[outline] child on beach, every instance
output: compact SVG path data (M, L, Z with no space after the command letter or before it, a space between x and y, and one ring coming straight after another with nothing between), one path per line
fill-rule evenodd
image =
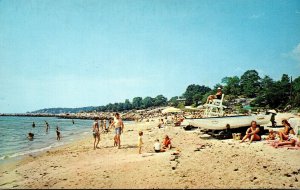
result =
M161 145L159 141L159 139L156 139L155 143L154 144L154 150L156 153L161 152L165 152L165 150L163 149L161 149Z
M60 132L58 126L56 128L57 140L60 140Z
M144 132L140 131L139 132L138 142L139 154L141 154L141 151L143 143L142 139L143 133Z
M275 140L276 134L272 129L269 130L269 134L266 139L267 140Z

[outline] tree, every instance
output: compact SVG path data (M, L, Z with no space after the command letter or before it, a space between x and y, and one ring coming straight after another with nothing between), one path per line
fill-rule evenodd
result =
M159 95L155 97L153 101L155 102L153 102L154 106L163 106L167 104L167 98L162 95Z
M241 92L240 81L239 77L235 76L231 77L226 77L222 79L222 83L226 84L223 88L223 93L227 95L232 95L236 96L240 95Z
M257 71L253 70L248 70L241 76L240 83L242 91L242 95L243 94L247 97L252 98L256 97L256 96L260 89L260 78Z
M132 105L129 100L130 99L126 99L124 103L124 110L128 110L132 109Z
M203 97L203 95L199 93L198 93L194 95L193 98L193 102L195 106L198 106L200 103Z
M252 105L261 106L268 106L273 109L274 108L275 108L278 106L275 102L277 101L275 97L274 99L274 90L276 93L276 86L274 82L269 76L265 76L261 81L261 90L258 94L258 95L254 101Z
M293 89L292 98L292 104L295 106L300 106L300 76L298 77L293 81L292 85Z
M193 85L189 85L186 90L184 94L183 95L184 98L186 98L185 105L192 105L193 103L196 104L198 103L194 101L194 97L197 93L198 95L197 99L196 97L197 100L200 94L200 96L202 96L211 90L209 87L192 84Z
M175 96L171 98L170 99L168 102L169 105L172 106L177 107L178 105L178 100L177 102L178 96Z
M142 106L142 99L143 101L142 97L135 97L134 99L133 97L132 105L134 109L140 109Z
M153 106L153 98L152 98L148 96L149 97L145 97L142 101L142 108L148 108Z

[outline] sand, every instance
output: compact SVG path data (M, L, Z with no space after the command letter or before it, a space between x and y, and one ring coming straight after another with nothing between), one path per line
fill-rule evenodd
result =
M122 136L122 146L120 150L113 146L113 133L101 134L100 149L93 150L93 137L87 138L71 144L53 149L38 155L30 155L20 161L9 164L2 165L0 171L0 188L117 188L285 188L300 189L300 150L289 150L285 148L276 149L268 145L263 141L250 144L246 143L241 144L237 141L231 140L200 139L199 131L185 131L179 127L169 127L165 129L158 129L156 122L134 124L125 126L125 130ZM153 153L152 148L156 138L162 139L166 133L171 137L174 148L162 153ZM138 154L137 143L139 130L144 131L142 154ZM178 151L180 155L171 155Z

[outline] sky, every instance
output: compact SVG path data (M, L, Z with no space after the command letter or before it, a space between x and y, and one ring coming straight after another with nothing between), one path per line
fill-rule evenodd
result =
M0 113L23 113L44 108L64 107L69 108L105 105L109 103L123 102L128 98L131 102L134 97L155 97L161 94L168 98L182 95L190 84L206 85L212 88L226 76L241 76L245 71L255 69L262 78L266 75L278 81L284 73L295 78L300 76L300 0L150 0L42 0L0 0Z

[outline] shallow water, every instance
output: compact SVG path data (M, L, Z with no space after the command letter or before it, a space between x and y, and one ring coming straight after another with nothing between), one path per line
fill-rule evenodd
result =
M91 135L93 120L86 120L74 119L74 124L72 123L72 119L61 119L53 117L12 117L0 116L0 163L6 162L13 158L16 158L28 154L35 153L55 147L68 143L72 142L81 138ZM61 133L61 140L57 142L56 135L56 127L58 126ZM34 133L34 139L30 141L27 137L29 132ZM46 126L45 121L49 122L50 129L46 133ZM33 122L35 122L35 128L31 127Z

